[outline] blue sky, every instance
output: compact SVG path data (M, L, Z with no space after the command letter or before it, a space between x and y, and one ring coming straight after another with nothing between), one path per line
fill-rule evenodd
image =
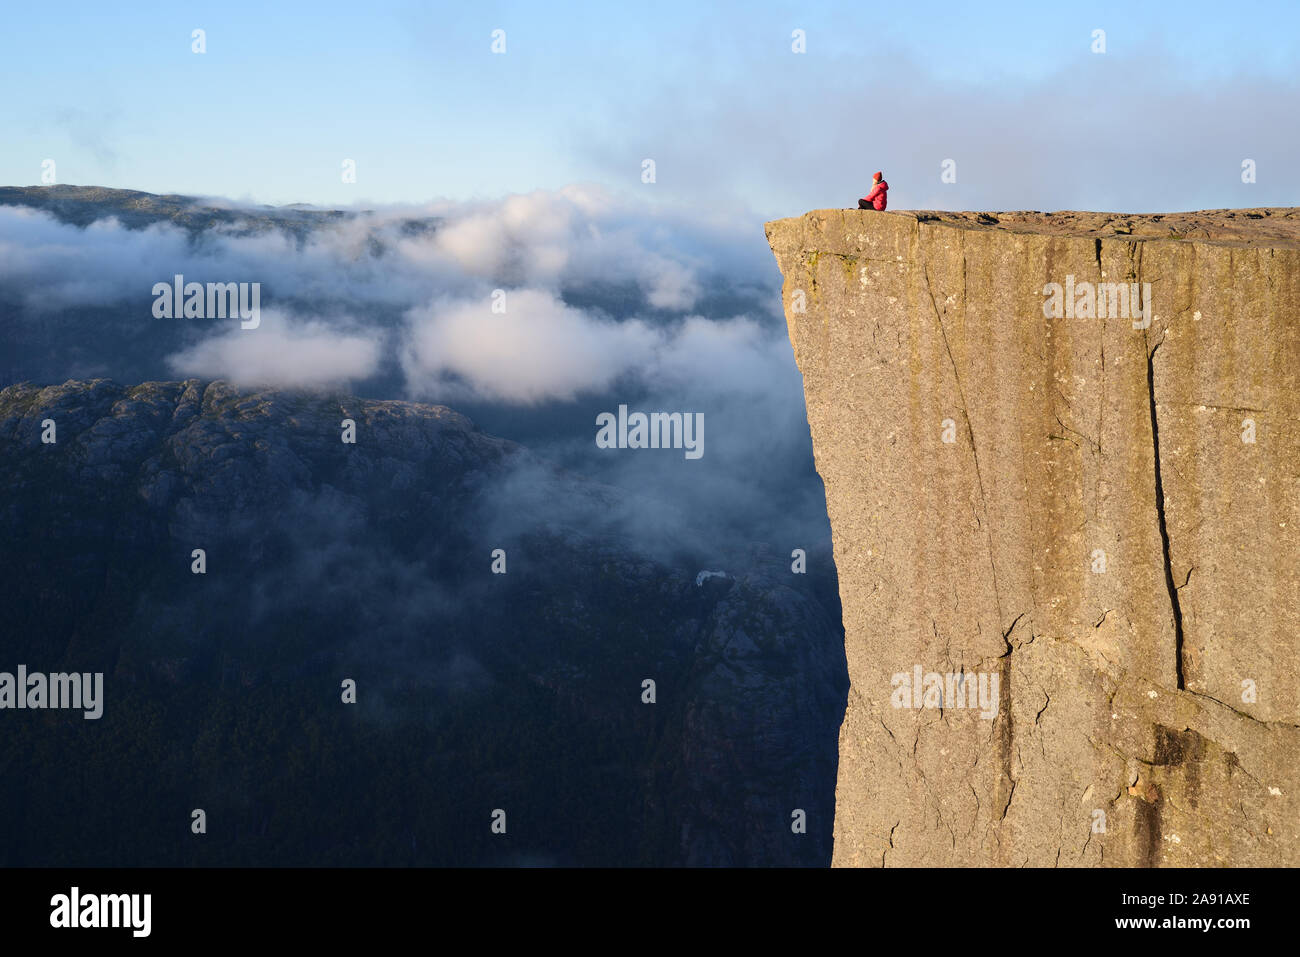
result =
M852 205L876 169L885 169L896 207L1161 209L1297 204L1300 3L1259 3L841 4L819 3L257 3L229 0L213 4L63 3L55 16L37 4L9 4L0 36L1 123L0 184L38 184L43 159L54 158L59 182L327 205L483 198L585 182L653 199L777 216L819 206ZM1239 165L1248 157L1258 163L1257 183L1242 184ZM341 183L340 166L347 157L357 163L357 183ZM506 54L490 52L492 30L506 30ZM939 181L944 159L957 161L957 183ZM640 182L644 158L657 161L655 185ZM206 30L207 53L190 52L194 28ZM1091 53L1092 30L1106 30L1106 54ZM791 52L792 30L806 31L807 53Z

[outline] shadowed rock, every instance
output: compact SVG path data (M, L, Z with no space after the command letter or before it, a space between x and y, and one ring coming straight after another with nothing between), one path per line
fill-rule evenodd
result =
M66 713L5 712L0 747L0 817L12 825L0 861L8 865L367 864L823 865L829 861L836 730L846 695L841 633L828 554L808 556L822 574L793 575L784 550L744 543L725 556L727 577L698 581L700 566L648 555L614 518L637 505L626 493L560 470L443 406L271 389L243 391L221 381L149 382L131 386L98 380L0 389L0 619L4 623L1 668L105 673L105 708L97 722ZM188 810L198 805L221 825L210 842L188 841ZM487 814L495 807L510 809L510 840L490 834ZM340 704L340 680L358 683L356 706ZM808 813L807 833L790 830L796 807ZM491 574L497 547L508 556L507 574ZM355 422L356 444L340 441L344 419ZM647 677L658 685L654 705L641 700ZM192 573L195 548L205 551L205 573Z

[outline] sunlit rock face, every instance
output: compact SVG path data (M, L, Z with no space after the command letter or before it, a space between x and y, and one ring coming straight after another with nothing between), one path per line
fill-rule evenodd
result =
M837 865L1172 866L1300 864L1300 455L1300 209L1257 209L1161 215L819 211L766 225L782 273L789 333L804 383L817 467L825 483L843 610L851 691L841 731L833 857Z

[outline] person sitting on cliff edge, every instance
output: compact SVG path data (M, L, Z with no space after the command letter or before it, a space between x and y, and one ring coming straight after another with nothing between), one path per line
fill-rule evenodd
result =
M873 186L867 196L860 199L857 208L864 209L874 208L879 211L884 211L887 207L887 196L888 184L883 179L882 173L878 171L873 175Z

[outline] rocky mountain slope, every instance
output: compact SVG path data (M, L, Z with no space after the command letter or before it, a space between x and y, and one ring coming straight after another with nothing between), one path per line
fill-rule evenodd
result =
M168 223L189 231L192 236L214 227L221 227L230 235L251 235L277 229L303 237L314 229L349 218L355 214L339 210L324 210L301 206L242 206L196 197L170 194L158 195L139 191L102 187L58 184L46 186L18 187L0 187L0 205L23 206L46 212L63 222L83 227L111 216L128 229L140 229L159 223Z
M728 556L725 576L703 579L689 559L646 555L612 518L634 506L623 493L556 471L516 445L481 433L464 416L438 406L281 391L241 392L222 382L150 382L129 387L98 379L0 390L1 670L105 672L105 713L97 722L64 712L4 712L0 751L0 808L9 836L0 847L2 864L823 864L829 861L836 733L844 708L842 633L829 554L809 555L810 575L794 575L786 551L757 544ZM193 808L207 811L208 834L189 832ZM497 807L507 811L507 834L489 831ZM357 681L357 704L341 702L343 680ZM807 812L807 834L791 832L793 810ZM645 678L656 682L656 703L642 702ZM356 444L342 442L344 419L355 422ZM492 573L496 548L505 552L506 574ZM195 549L204 550L205 571L194 573Z
M851 692L840 741L834 862L870 865L1300 865L1300 428L1300 209L1258 209L1159 215L1076 213L926 213L823 210L766 225L782 273L789 332L804 382L818 470L825 481L844 611ZM996 680L996 717L969 708L961 678Z

